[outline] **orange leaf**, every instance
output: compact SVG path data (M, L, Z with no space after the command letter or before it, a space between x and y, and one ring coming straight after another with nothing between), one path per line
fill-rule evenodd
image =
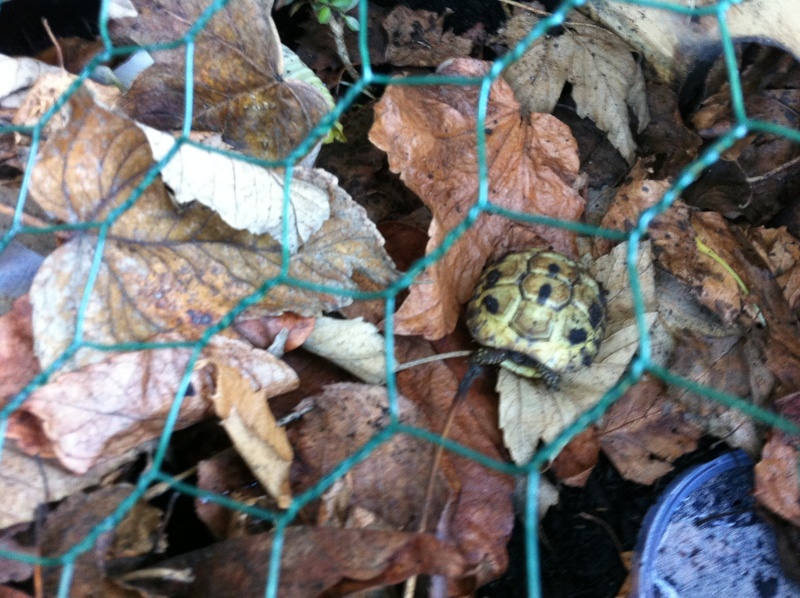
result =
M475 87L449 86L390 86L376 107L376 120L369 137L373 143L388 153L390 167L433 211L433 219L429 231L428 253L439 246L447 233L463 221L478 195L477 147L475 132L479 90ZM572 187L579 167L576 143L567 126L550 115L538 114L521 115L522 111L509 86L501 79L493 83L487 109L486 150L489 184L489 200L498 206L528 214L539 214L567 220L577 220L583 212L584 202ZM560 229L517 223L496 215L483 214L455 245L412 286L410 295L397 314L397 332L406 335L421 334L430 339L438 339L454 329L460 305L468 299L486 261L514 249L549 244L563 253L574 254L574 235ZM488 70L489 63L468 59L456 59L440 70L441 75L483 76Z

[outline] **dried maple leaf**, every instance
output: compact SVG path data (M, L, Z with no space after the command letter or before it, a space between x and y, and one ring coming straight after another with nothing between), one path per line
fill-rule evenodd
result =
M433 211L433 219L429 231L428 253L440 246L446 234L462 222L478 195L477 145L475 135L478 88L472 87L442 86L390 86L376 107L376 120L370 135L371 141L388 153L390 167ZM576 221L583 211L584 201L572 187L579 168L576 144L567 126L546 113L523 115L510 87L501 79L492 84L486 119L487 134L486 153L489 183L488 199L496 205L523 213L543 215ZM410 294L396 315L396 332L406 335L421 334L430 339L440 338L454 329L461 304L467 301L487 260L498 257L510 250L549 244L561 252L574 253L574 235L562 229L517 223L502 216L482 214L446 255L430 266L411 288ZM439 74L478 77L487 74L489 63L468 59L456 59L440 70Z
M80 232L46 259L35 279L31 291L37 354L45 368L67 348L74 338L76 317L89 277L95 252L102 246L102 258L85 312L85 339L104 343L142 341L165 332L194 340L269 279L278 275L281 268L281 245L270 237L232 229L206 207L195 205L179 211L174 208L158 178L140 196L133 207L111 222L106 240L101 246L95 233ZM153 163L145 136L134 123L95 106L87 96L80 94L70 102L71 122L46 142L31 176L31 192L40 205L55 218L71 223L101 221L124 204ZM394 278L394 270L383 249L381 237L364 212L322 171L305 171L296 173L320 188L328 189L332 215L290 259L289 273L293 278L345 290L370 289L385 285ZM278 314L288 309L305 317L337 309L353 301L346 297L283 285L272 288L263 299L242 314L243 318ZM82 349L77 358L78 365L92 359Z
M310 85L298 80L284 78L284 67L279 38L270 14L272 1L239 0L225 4L194 36L193 128L223 132L223 139L236 148L261 158L275 160L284 158L302 141L328 110L326 99ZM154 52L155 64L138 77L126 96L125 107L132 117L151 126L164 130L180 129L184 114L185 72L185 47ZM109 27L117 40L131 40L140 45L165 43L184 37L208 8L207 0L138 0L134 3L140 14L136 19L116 19Z
M627 278L626 262L627 242L616 247L611 254L598 259L591 267L592 274L608 293L607 302L607 331L599 352L591 366L565 375L558 391L548 388L540 382L521 377L502 367L498 374L497 389L500 395L500 425L503 430L504 441L516 463L523 464L530 460L542 440L547 444L584 412L598 403L604 394L623 374L639 345L639 331L634 317L633 298ZM652 255L647 244L642 244L638 256L637 270L641 283L648 329L656 320Z
M636 147L631 131L628 109L632 110L638 121L637 132L641 132L648 123L649 115L646 98L644 77L640 66L633 57L631 48L623 40L577 13L572 12L560 35L541 36L535 40L522 57L507 69L504 76L514 90L524 107L529 111L549 113L553 111L566 83L572 84L571 94L575 102L578 116L591 118L598 127L607 133L611 142L631 165L634 161ZM500 33L499 38L511 47L531 32L540 19L527 10L518 10Z

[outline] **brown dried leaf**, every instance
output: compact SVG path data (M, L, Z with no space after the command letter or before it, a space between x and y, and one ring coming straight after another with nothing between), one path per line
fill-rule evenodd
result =
M272 160L283 159L302 141L328 110L325 99L311 86L298 80L284 78L284 67L279 38L270 14L272 1L241 0L224 5L194 36L194 79L193 128L223 132L224 140L234 147L258 157ZM185 47L152 53L156 63L137 78L125 98L126 111L135 119L162 130L180 129L183 120L185 81ZM140 14L136 19L119 19L111 23L111 30L117 40L130 40L141 45L164 43L183 37L208 7L206 0L136 0L135 5Z
M477 198L478 182L475 130L479 88L458 86L390 86L376 107L376 119L369 136L373 143L388 153L390 168L431 208L434 217L429 230L428 253L440 246L445 235L462 222ZM545 215L566 220L578 220L585 204L572 186L579 168L575 141L567 127L547 114L531 114L524 117L510 87L501 79L492 84L487 110L487 157L490 201L499 206L524 213ZM544 226L524 225L496 215L482 214L446 255L429 268L412 286L410 294L396 315L396 331L400 334L440 338L454 329L461 304L467 301L487 260L498 257L512 249L549 244L561 252L574 254L574 234ZM484 76L490 63L467 59L456 59L439 70L441 75Z
M290 505L292 498L289 482L289 469L294 455L285 430L278 425L267 403L268 393L266 389L255 387L239 370L217 362L204 360L197 364L199 369L211 364L215 372L213 385L215 390L211 397L216 413L238 452L262 485L276 501L279 508L285 509Z
M785 520L800 527L800 479L798 479L798 468L800 461L798 454L798 438L776 430L771 434L762 451L761 458L755 467L755 498L762 504ZM796 393L781 398L776 403L777 412L797 425L800 424L800 396Z
M312 408L291 430L292 444L297 452L297 462L293 470L293 489L298 494L310 488L344 459L352 454L389 423L388 400L385 388L358 384L334 384L326 387L323 394L306 399ZM374 450L368 458L355 465L349 472L351 482L348 509L359 507L370 511L399 531L418 531L432 455L430 445L412 436L397 434ZM437 520L446 503L452 501L457 488L441 474L431 509L427 532L435 532ZM426 421L414 404L400 394L398 398L399 416L404 423L427 428ZM318 515L312 511L310 519L317 519Z
M386 47L386 62L396 66L437 67L447 59L459 57L468 57L472 49L473 43L469 38L455 35L452 31L443 32L445 15L420 9L412 10L405 6L397 6L383 21L383 26L387 33L389 42Z
M599 460L600 448L600 439L596 427L590 426L571 440L558 455L552 463L550 468L565 485L575 487L584 487L594 467Z
M34 520L38 505L59 500L86 488L97 486L108 473L118 468L125 462L129 462L133 456L127 454L119 458L106 461L82 475L76 475L67 472L55 462L32 457L22 453L8 443L3 450L2 468L0 472L0 496L4 497L0 505L0 529L15 524Z
M141 555L156 551L161 552L165 548L159 543L161 511L145 503L138 503L135 507L128 511L122 522L109 531L104 533L91 550L77 556L70 594L76 596L107 596L111 598L138 598L142 595L136 591L124 589L107 577L106 567L112 559ZM48 516L41 533L41 550L43 556L59 556L79 543L103 519L111 514L132 491L133 486L119 485L101 489L88 495L76 494L69 497ZM42 574L45 595L57 595L62 571L57 567L45 567Z
M638 221L641 212L660 201L670 184L668 180L653 180L649 178L651 174L647 161L638 161L631 170L624 184L619 187L610 206L599 225L603 227L628 232L633 229ZM594 238L594 253L596 257L607 254L615 244L610 239Z
M677 344L674 354L675 358L669 369L675 374L737 396L748 397L757 405L763 404L765 393L772 389L771 377L765 385L758 378L762 374L760 364L764 362L763 352L758 349L756 336L744 337L738 335L715 337L706 337L688 330L676 332ZM760 443L755 421L748 415L681 387L670 386L666 396L686 407L692 414L691 421L716 436L723 438L733 446L741 448L752 455L757 453Z
M598 127L607 133L611 142L631 165L634 161L636 147L631 131L628 109L632 110L638 121L637 132L641 132L649 121L643 73L626 42L577 13L573 13L564 25L562 34L555 36L541 36L535 40L523 56L506 70L504 75L527 111L549 113L553 111L566 83L572 84L572 95L579 116L591 118ZM540 19L528 10L518 10L497 37L509 46L516 44L536 26Z
M559 390L550 389L540 382L523 378L502 367L498 374L497 389L500 395L500 425L503 430L504 441L516 463L521 464L528 462L542 442L549 443L584 412L598 403L608 389L619 380L638 348L640 337L634 316L633 299L627 274L626 263L627 243L615 247L610 255L600 258L590 266L591 273L607 292L607 322L606 336L591 366L564 375ZM653 260L648 244L642 243L638 255L637 270L641 284L648 330L656 320L656 307Z
M14 302L11 310L0 318L0 407L4 405L41 371L33 349L33 339L31 327L32 308L28 296L24 295Z
M314 329L316 318L305 318L290 312L286 312L279 316L268 316L261 318L238 321L234 326L235 331L251 344L256 347L265 349L271 346L282 332L286 330L286 337L281 349L286 352L291 351L302 345Z
M141 341L167 331L194 340L270 278L280 274L281 245L268 236L233 230L205 207L193 206L177 212L158 179L146 189L135 205L113 222L103 248L103 257L85 314L85 339L105 343ZM102 220L122 205L153 163L144 135L132 122L94 106L84 94L69 103L72 113L69 125L47 140L32 175L32 195L54 216L70 223ZM382 247L380 235L361 209L323 171L306 171L302 176L329 191L332 215L290 261L289 274L294 278L349 290L385 285L394 278L394 270ZM71 343L75 333L75 318L99 242L95 234L78 232L74 238L48 257L38 273L31 290L38 358L47 366ZM288 309L306 316L337 309L353 301L347 297L326 295L281 284L243 314L242 318L274 315ZM92 357L83 357L84 348L76 357L77 363L84 363Z
M671 208L655 219L649 230L658 262L690 288L699 302L720 317L725 325L730 325L738 319L746 305L752 301L724 264L732 268L735 273L738 262L736 254L740 245L731 232L728 223L720 214L712 212L697 212L677 200ZM709 248L723 263L708 253Z
M60 54L54 45L38 53L36 58L45 63L61 68L72 74L79 74L97 54L103 51L104 47L102 40L88 40L78 37L56 38ZM63 57L63 64L60 63Z
M339 597L370 588L396 584L413 575L443 575L449 577L463 577L471 573L463 558L453 546L428 534L354 529L296 526L286 529L281 553L278 594L283 598L307 598L311 596ZM220 542L203 549L176 557L160 564L155 571L143 571L136 583L137 588L148 588L157 595L167 594L172 597L215 598L230 592L233 587L237 596L259 596L264 594L273 534L260 534ZM176 582L173 576L161 579L157 576L189 569L191 575L185 583Z
M672 463L680 456L695 449L703 429L687 420L683 407L665 399L665 385L656 378L646 376L632 387L613 405L604 419L600 431L600 440L602 449L623 477L647 486L673 469Z
M53 452L67 469L77 473L84 473L96 463L124 453L162 434L165 418L171 407L192 353L190 348L168 349L115 354L103 361L51 379L50 383L35 390L10 418L8 437L16 439L24 451L34 454ZM295 373L282 362L268 353L222 337L214 337L203 351L203 355L238 368L256 384L273 395L291 390L297 383ZM209 416L211 390L206 372L196 370L190 379L194 392L183 399L176 427L183 428Z
M770 266L770 271L783 291L785 299L796 316L800 315L800 241L787 231L785 227L775 228L768 228L760 227L749 230L748 238L764 261Z
M446 471L452 462L453 479L458 481L460 489L452 509L448 510L441 527L458 547L476 573L476 583L481 585L499 576L508 566L506 547L513 525L513 511L511 497L513 490L513 479L481 465L471 459L445 453L441 468ZM466 370L466 362L455 362L452 369L442 363L432 363L399 372L397 378L399 391L414 402L430 424L428 430L441 432L450 405L456 392L458 381ZM473 384L471 390L458 409L449 436L453 440L496 460L504 460L508 458L501 446L502 440L499 429L496 397L488 385ZM395 355L398 362L404 363L434 354L429 344L417 339L397 337ZM473 588L460 591L473 592Z
M252 506L267 508L274 508L274 503L268 500L261 486L256 482L251 471L239 455L234 450L227 450L209 459L201 460L197 466L197 489L219 494L223 494L234 500ZM268 524L243 512L232 510L213 501L197 498L194 506L198 517L218 540L264 532Z

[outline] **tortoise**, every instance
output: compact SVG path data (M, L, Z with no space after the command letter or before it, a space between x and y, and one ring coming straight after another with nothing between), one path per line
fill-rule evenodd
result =
M605 333L606 309L603 290L584 267L561 253L540 248L509 253L485 268L467 305L467 325L474 339L483 346L471 358L472 369L497 364L527 378L542 379L549 388L558 389L561 374L590 365L598 352Z

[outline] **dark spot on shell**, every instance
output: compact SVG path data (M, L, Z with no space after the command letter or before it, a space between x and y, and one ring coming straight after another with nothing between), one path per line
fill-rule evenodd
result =
M591 304L589 310L590 324L593 329L597 329L602 321L603 317L603 307L596 301Z
M538 292L537 301L540 305L544 305L550 296L552 291L552 287L549 283L545 283L540 287Z
M494 287L497 283L501 276L501 272L497 269L493 269L487 273L486 278L485 287L490 288Z
M489 313L493 314L497 314L499 310L499 303L497 299L490 295L486 295L482 301L483 305Z
M568 339L571 345L583 343L587 340L587 333L585 329L579 328L569 330Z
M593 361L593 357L591 355L587 354L583 354L582 359L582 364L587 367L591 365Z
M560 266L556 263L550 263L548 266L548 270L551 275L553 275L557 274L560 270Z

